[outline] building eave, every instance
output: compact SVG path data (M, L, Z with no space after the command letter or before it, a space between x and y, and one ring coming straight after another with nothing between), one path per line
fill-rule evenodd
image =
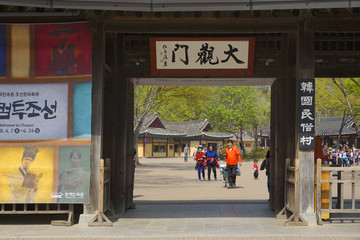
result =
M309 0L254 0L169 0L109 0L105 1L99 0L55 0L51 1L47 0L9 0L5 1L0 1L0 5L24 6L31 7L54 8L88 9L103 10L128 11L158 12L181 11L242 11L265 10L301 9L332 8L345 8L360 7L360 1L346 0L333 0L329 1Z

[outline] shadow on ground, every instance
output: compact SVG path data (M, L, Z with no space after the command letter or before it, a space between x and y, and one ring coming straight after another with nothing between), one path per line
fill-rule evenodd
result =
M174 200L168 201L151 201L146 200L142 201L135 201L136 207L135 209L128 210L121 218L134 218L149 219L169 218L173 219L190 218L227 218L231 217L242 218L274 218L275 214L270 208L267 201L261 200L197 200L175 201Z

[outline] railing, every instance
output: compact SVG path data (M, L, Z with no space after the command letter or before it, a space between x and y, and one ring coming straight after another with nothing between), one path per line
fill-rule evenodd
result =
M286 218L285 226L307 226L308 222L305 221L300 214L299 207L299 202L300 197L299 188L299 160L292 161L288 158L286 159L285 178L285 194L284 199L285 207L277 214L276 218Z
M98 212L96 216L88 223L88 226L94 226L98 227L107 226L112 226L112 223L107 217L104 213L105 211L110 210L110 160L111 159L107 158L104 166L104 160L102 159L100 160L99 165L99 183L98 204Z
M55 226L71 226L74 222L74 205L72 204L39 204L35 203L33 204L15 204L11 203L9 204L1 204L1 207L0 214L8 215L21 214L68 214L68 218L66 221L58 220L51 221L51 224Z
M356 198L355 194L356 184L359 184L360 179L356 176L360 174L360 168L356 167L325 167L321 166L321 159L317 159L317 175L316 182L317 180L316 191L316 212L317 222L319 225L323 225L322 217L322 213L337 213L356 214L360 214L360 209L356 209ZM329 183L329 203L328 208L322 208L321 203L321 193L322 183ZM344 193L345 195L344 186L346 184L351 184L351 208L344 208ZM321 174L324 170L330 173L329 179L325 180L321 180ZM333 183L338 184L338 189L337 197L333 197ZM337 199L337 208L333 210L333 199ZM332 178L337 175L337 178Z

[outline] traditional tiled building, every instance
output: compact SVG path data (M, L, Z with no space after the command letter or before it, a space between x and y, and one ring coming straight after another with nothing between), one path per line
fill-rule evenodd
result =
M221 132L209 132L213 129L207 119L189 121L179 122L164 122L160 120L156 113L151 113L146 118L140 130L138 138L138 157L168 157L183 156L183 150L186 144L188 144L190 151L190 156L192 156L196 148L201 144L205 146L213 145L216 149L221 145L223 145L225 140L232 138L233 134Z
M316 135L321 137L322 141L322 144L328 147L335 147L337 144L337 140L340 130L342 123L343 117L330 117L326 118L321 118L316 125ZM346 144L350 147L354 146L356 147L360 147L360 144L358 143L357 134L354 126L354 122L350 116L345 119L343 128L341 134L340 144Z

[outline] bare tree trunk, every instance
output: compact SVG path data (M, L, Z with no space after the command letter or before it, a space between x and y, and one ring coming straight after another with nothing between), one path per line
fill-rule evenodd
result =
M135 149L137 149L137 143L140 130L141 126L142 125L144 120L146 116L146 114L142 114L144 115L139 119L141 120L138 120L134 128L134 135L133 144ZM137 165L141 165L139 161L138 154L137 155L137 156L135 160L135 164Z
M245 157L246 153L245 148L243 140L243 129L241 126L240 131L240 149L244 150L243 151L243 154Z
M339 130L339 133L337 139L337 149L339 148L340 144L341 136L343 128L345 124L346 111L344 110L342 122L341 126Z
M346 102L348 106L351 117L354 122L355 130L358 136L359 134L360 136L360 132L359 125L358 125L353 112L352 106L348 98L348 95L346 90L341 79L339 79L340 85L337 82L333 77L333 81L338 87L342 92L345 98Z
M136 100L134 102L134 139L133 144L135 149L137 149L137 142L140 131L141 126L142 126L147 114L153 109L153 107L163 102L159 100L159 94L169 88L165 87L147 86L137 86L138 90L137 97L136 95ZM140 164L138 156L136 159L136 165Z
M257 132L258 130L258 126L255 126L255 136L254 134L255 144L254 142L255 146L255 153L257 151L258 145L258 136Z

